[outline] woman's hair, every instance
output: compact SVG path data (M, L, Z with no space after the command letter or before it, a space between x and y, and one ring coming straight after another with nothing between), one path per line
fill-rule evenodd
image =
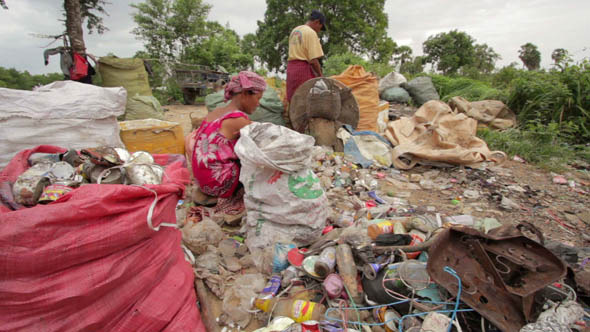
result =
M266 83L264 79L259 75L253 72L247 71L242 71L237 75L231 78L230 82L226 85L224 97L226 101L231 99L234 96L244 91L250 91L247 93L253 94L265 91L266 87Z

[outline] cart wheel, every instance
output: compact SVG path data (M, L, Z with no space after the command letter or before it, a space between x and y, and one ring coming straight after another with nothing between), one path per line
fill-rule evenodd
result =
M183 89L183 94L184 104L187 105L194 105L197 93L198 92L193 89L190 89L187 88Z

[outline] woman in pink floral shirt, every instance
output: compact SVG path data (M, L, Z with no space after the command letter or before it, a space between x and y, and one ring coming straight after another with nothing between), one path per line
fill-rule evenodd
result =
M234 147L239 137L239 130L250 123L248 115L255 111L266 87L264 79L255 73L244 70L232 78L225 88L225 101L232 100L228 105L216 109L209 113L200 126L193 135L195 139L194 149L192 153L192 171L202 193L212 197L227 198L232 196L239 184L239 177L240 169L239 160L234 151Z

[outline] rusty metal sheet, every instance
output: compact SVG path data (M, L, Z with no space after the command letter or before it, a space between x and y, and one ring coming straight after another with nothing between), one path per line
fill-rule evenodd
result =
M458 226L443 231L429 250L429 258L427 268L429 274L434 281L456 296L458 289L458 282L453 276L443 271L444 266L454 268L462 282L461 300L487 319L503 331L517 331L528 322L532 321L536 311L535 294L548 285L562 278L566 273L565 263L540 244L522 235L517 228L505 229L496 234L484 234L472 228Z

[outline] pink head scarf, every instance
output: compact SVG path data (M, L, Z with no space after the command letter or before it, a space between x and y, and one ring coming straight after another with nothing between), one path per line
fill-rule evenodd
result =
M230 100L233 95L240 93L245 90L250 90L258 92L263 92L266 88L266 83L264 79L259 75L253 72L249 71L241 71L237 76L233 76L230 81L226 86L224 96L225 101Z

